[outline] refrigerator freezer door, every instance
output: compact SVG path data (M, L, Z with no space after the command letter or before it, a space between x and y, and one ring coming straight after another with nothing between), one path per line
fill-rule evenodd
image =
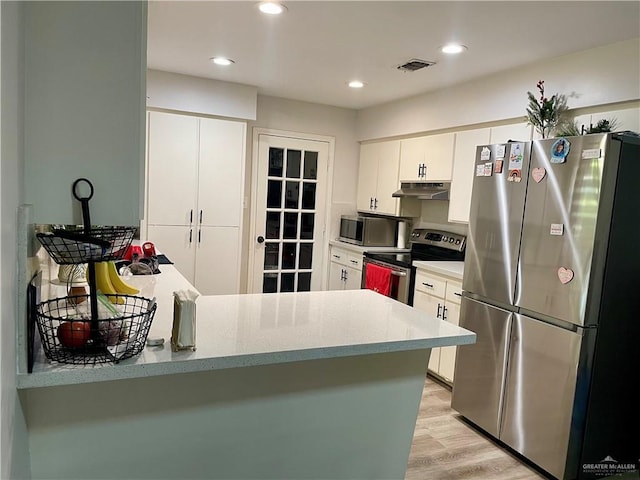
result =
M532 177L537 171L539 179L543 168L545 173L540 181L530 180L528 185L521 245L520 268L516 298L517 305L533 315L540 314L566 321L578 325L584 325L585 311L594 243L598 207L607 137L603 135L587 135L580 137L569 137L570 147L565 163L555 163L551 153L559 139L535 141L532 145L531 164Z
M530 143L509 143L499 145L481 146L477 148L469 227L465 257L465 274L463 280L463 290L501 306L513 305L523 212L529 167L529 153Z
M477 339L475 344L457 348L455 375L452 398L452 407L468 419L494 436L498 438L508 351L509 332L513 313L464 297L461 304L460 325L476 333Z
M567 456L579 357L582 338L581 334L520 315L514 314L504 408L500 439L538 465L558 478L563 478Z

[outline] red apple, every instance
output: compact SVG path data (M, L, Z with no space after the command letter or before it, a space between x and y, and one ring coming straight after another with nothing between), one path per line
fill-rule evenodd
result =
M91 333L91 328L89 322L81 321L69 321L61 324L57 330L57 336L63 346L70 348L77 348L81 347L90 339Z

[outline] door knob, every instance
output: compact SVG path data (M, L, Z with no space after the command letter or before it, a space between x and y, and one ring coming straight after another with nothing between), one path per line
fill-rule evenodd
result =
M260 244L264 243L265 240L263 236L258 236L257 238L257 242Z

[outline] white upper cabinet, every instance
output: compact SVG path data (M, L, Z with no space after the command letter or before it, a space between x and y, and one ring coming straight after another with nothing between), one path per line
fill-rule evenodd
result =
M244 123L212 119L200 119L200 147L198 181L198 220L202 225L217 226L239 226L242 215L242 199L239 194L242 190L242 164L244 160L245 127Z
M378 151L379 155L376 198L374 202L374 209L375 213L382 214L399 215L399 199L392 197L393 193L398 190L398 169L400 154L400 141L383 142Z
M149 167L148 174L148 206L147 223L154 225L183 225L192 223L197 196L198 143L198 119L193 117L155 112L151 112L149 116L148 133L149 137L148 148Z
M399 181L451 181L452 175L454 145L455 133L431 135L407 139L401 141Z
M469 223L469 218L471 197L475 167L475 158L477 146L490 143L490 128L479 129L460 132L456 134L453 171L450 194L448 217L448 222Z
M241 122L202 118L158 112L149 112L148 208L147 221L149 225L169 225L240 226L242 203L242 166L244 155L245 125Z
M391 196L398 188L398 171L400 151L400 141L387 141L377 143L365 144L361 146L357 200L357 210L365 212L390 215L399 215L399 200Z

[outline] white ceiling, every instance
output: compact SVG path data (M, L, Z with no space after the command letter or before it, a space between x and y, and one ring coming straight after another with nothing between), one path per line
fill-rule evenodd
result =
M288 12L279 16L266 16L257 10L257 1L159 1L151 0L149 4L148 27L148 68L256 86L260 94L357 109L379 104L437 89L517 66L640 36L640 1L539 2L425 1L285 1ZM401 72L395 67L413 58L438 62L434 66L412 73ZM452 57L441 54L437 48L452 40L468 45L468 52ZM214 65L209 58L219 55L234 59L236 63L228 68ZM358 78L366 83L365 88L357 90L347 88L347 81Z

